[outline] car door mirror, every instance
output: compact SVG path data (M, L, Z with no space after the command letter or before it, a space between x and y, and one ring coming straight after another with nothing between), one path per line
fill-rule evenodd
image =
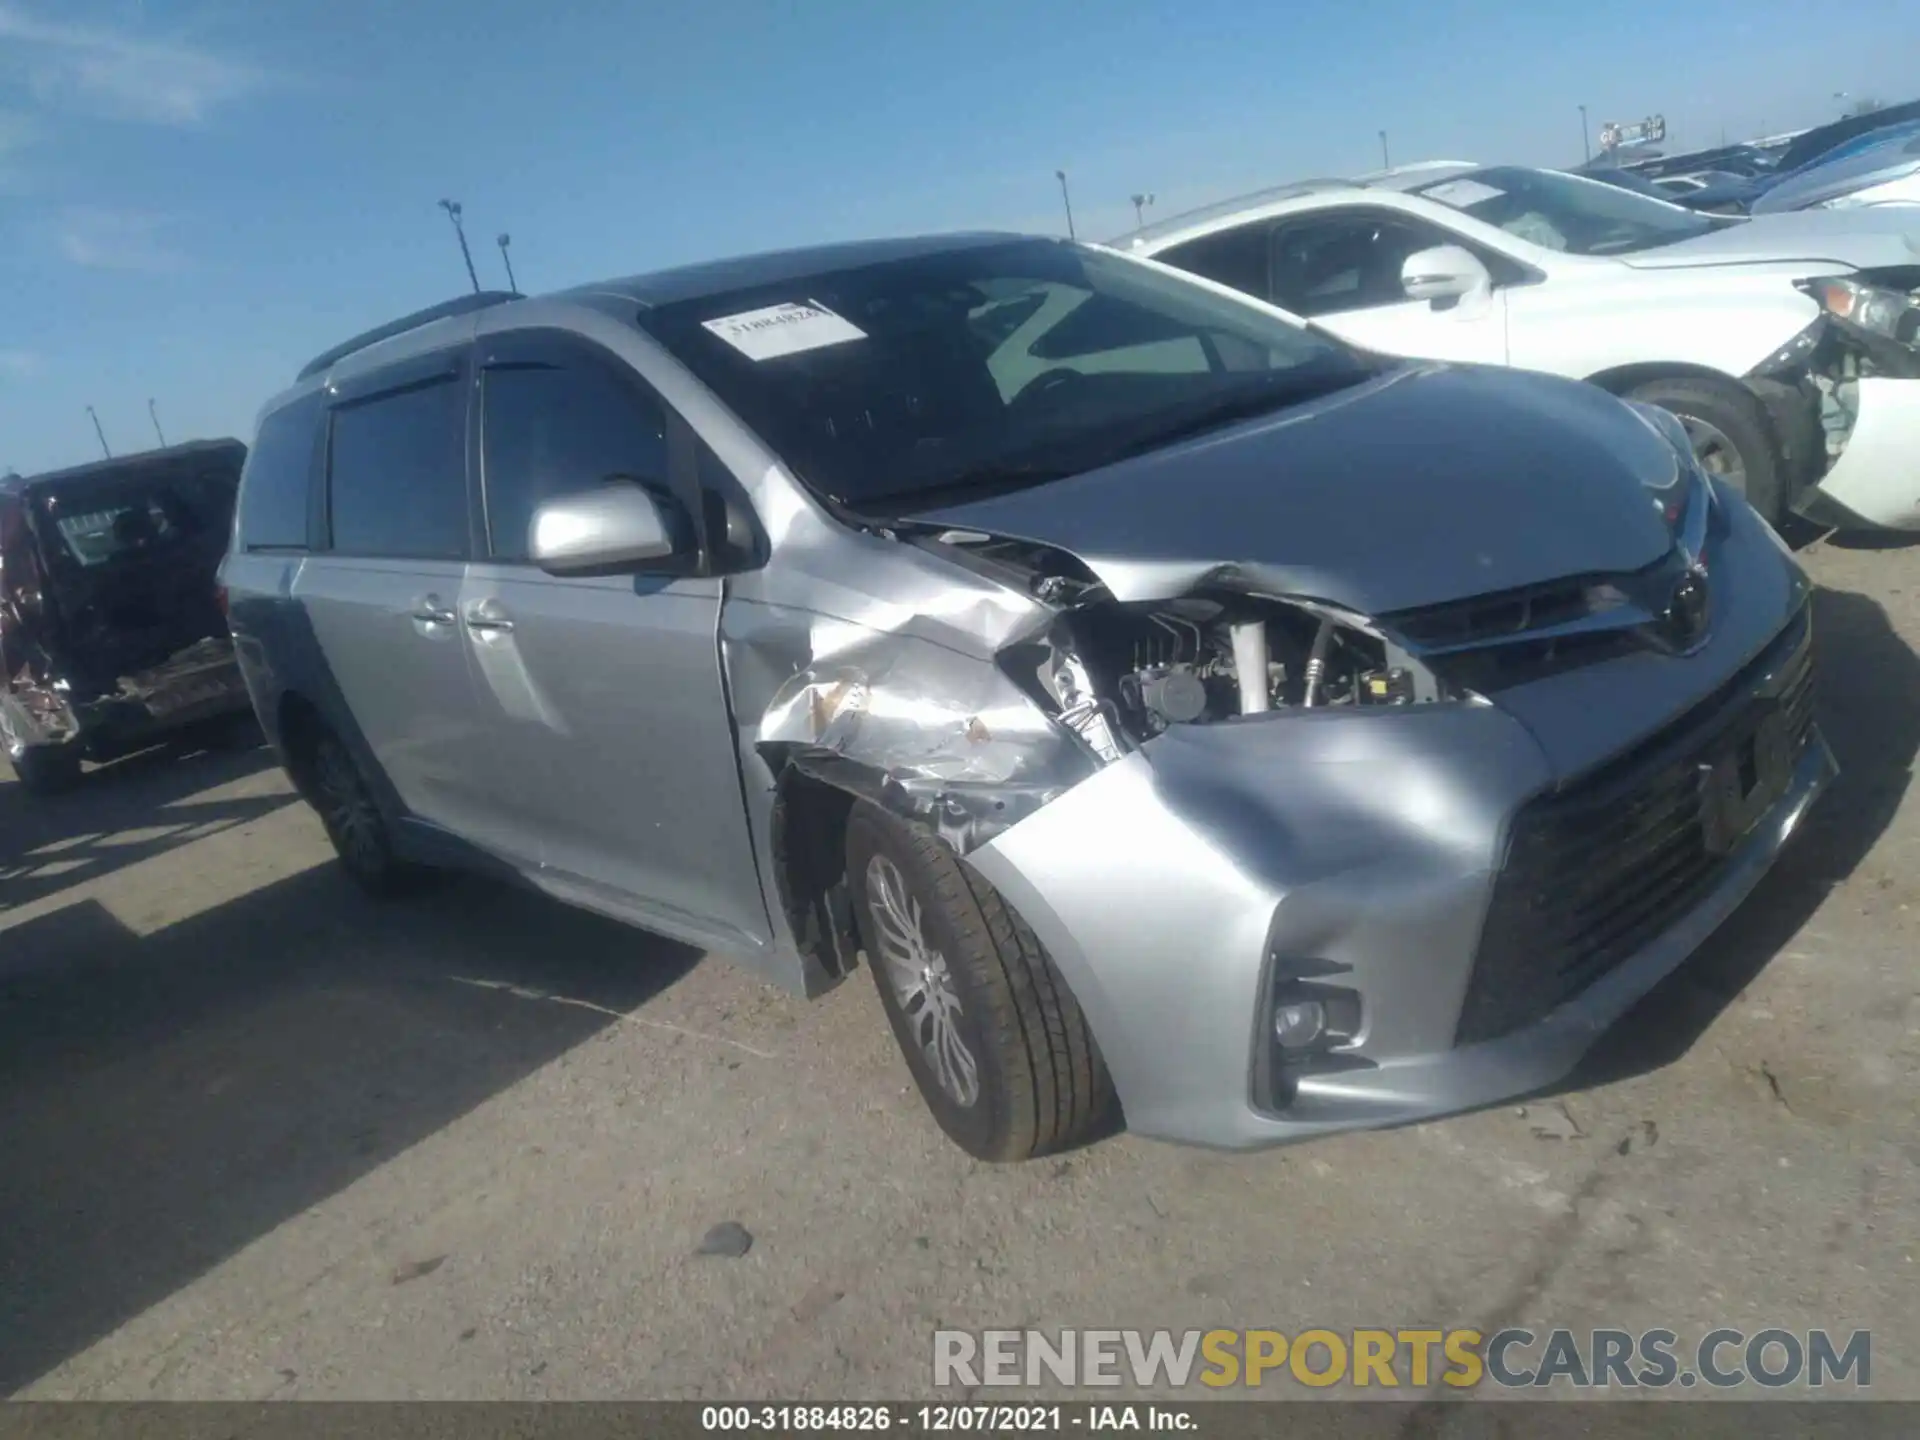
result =
M1401 284L1408 300L1440 301L1458 298L1491 287L1491 276L1486 266L1470 251L1458 245L1442 245L1418 251L1406 258L1401 269Z
M538 506L529 525L528 552L532 561L547 573L563 576L605 574L650 567L689 553L690 547L678 538L679 531L661 500L632 481L614 480L595 488L554 496Z

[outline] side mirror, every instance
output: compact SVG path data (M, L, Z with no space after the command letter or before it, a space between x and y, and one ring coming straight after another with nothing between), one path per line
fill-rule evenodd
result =
M1485 265L1471 252L1460 246L1442 245L1419 251L1407 257L1402 266L1401 281L1407 299L1431 301L1457 298L1491 287L1492 279Z
M564 577L613 573L670 559L685 552L660 502L638 484L617 480L597 488L556 496L538 506L529 525L528 556L545 572Z

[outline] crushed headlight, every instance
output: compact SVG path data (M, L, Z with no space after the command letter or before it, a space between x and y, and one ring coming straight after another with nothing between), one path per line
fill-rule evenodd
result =
M1826 314L1857 329L1911 346L1920 341L1920 303L1903 293L1839 277L1821 277L1796 282L1796 287L1820 305Z

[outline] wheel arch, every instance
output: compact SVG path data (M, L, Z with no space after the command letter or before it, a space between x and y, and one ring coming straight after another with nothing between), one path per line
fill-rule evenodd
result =
M1638 386L1658 380L1693 380L1723 384L1743 391L1746 387L1738 377L1713 367L1684 361L1663 360L1640 362L1611 366L1584 377L1587 383L1597 385L1613 394L1623 396Z
M1776 523L1807 486L1817 481L1825 446L1817 412L1793 386L1771 381L1748 381L1709 367L1677 362L1653 362L1613 367L1588 379L1622 398L1648 386L1665 382L1695 386L1723 399L1726 406L1743 413L1756 430L1766 453L1761 464L1749 459L1746 483L1747 498L1770 523Z
M318 706L295 690L284 691L274 708L274 737L281 754L284 766L302 796L311 798L314 753L320 737L330 729Z
M770 848L775 892L810 977L809 992L836 985L854 970L860 946L852 910L852 889L845 865L847 826L854 805L865 790L853 777L825 767L800 763L791 758L777 768L770 824Z

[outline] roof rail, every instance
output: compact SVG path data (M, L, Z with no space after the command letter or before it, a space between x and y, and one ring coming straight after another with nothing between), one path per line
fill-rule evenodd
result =
M525 298L518 291L485 291L463 296L421 310L365 332L324 352L309 362L298 373L297 380L302 381L322 372L349 355L378 343L439 320L453 317Z

